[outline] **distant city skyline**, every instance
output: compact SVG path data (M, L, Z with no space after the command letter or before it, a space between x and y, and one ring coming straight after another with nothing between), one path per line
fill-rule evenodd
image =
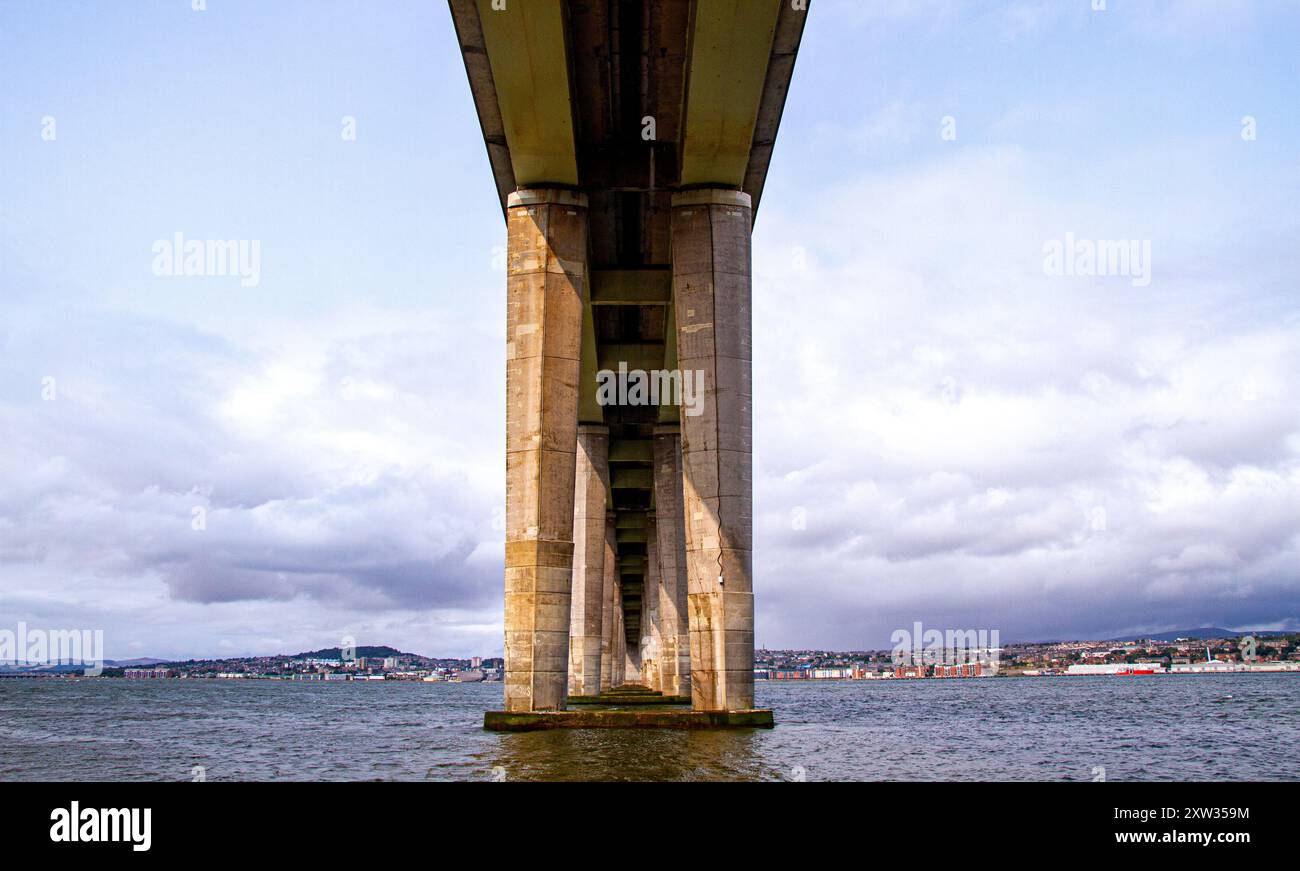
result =
M1253 634L1261 637L1294 634L1299 630L1231 629L1224 627L1196 627L1162 633L1133 635L1110 638L1088 638L1080 637L1041 639L1016 639L1000 641L1003 646L1070 644L1096 644L1138 641L1149 641L1155 643L1171 643L1176 640L1202 640L1236 638ZM197 655L174 659L146 656L115 660L107 658L105 664L111 666L176 663L186 661L216 661L246 659L287 659L307 657L341 648L334 647L293 652L281 651L252 654ZM412 656L431 660L486 661L499 661L501 656L484 656L480 654L452 655L405 650L385 644L358 644L357 649L393 651L382 655L403 657ZM821 646L770 647L759 644L755 650L762 653L782 653L803 651L845 655L866 652L876 653L891 650L890 644L855 648L840 648ZM358 654L358 658L373 658L381 654L372 653ZM0 660L0 666L7 663Z
M1288 2L1089 2L921 0L904 4L819 0L809 19L754 233L754 560L758 644L773 649L884 649L898 626L998 629L1003 638L1115 638L1200 626L1300 629L1300 209L1300 119L1295 110L1300 9ZM0 346L0 619L34 626L103 629L107 659L264 655L336 645L345 635L460 658L501 655L505 231L446 4L224 0L196 13L188 3L143 0L130 4L6 4L0 11ZM155 270L156 242L243 240L258 262L200 277Z

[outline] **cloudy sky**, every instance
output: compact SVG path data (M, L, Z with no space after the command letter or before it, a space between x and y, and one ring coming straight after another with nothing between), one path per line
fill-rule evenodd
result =
M898 626L999 629L1003 640L1110 635L1191 627L1300 628L1300 103L1300 11L1292 2L1092 1L816 0L755 230L755 566L761 646L885 647ZM89 3L27 0L0 8L0 625L104 628L109 658L291 652L357 639L437 655L500 653L504 412L504 228L449 15L444 3L209 0L203 13L184 0ZM153 244L174 235L260 241L261 280L155 276ZM1044 250L1067 239L1150 243L1149 277L1049 275ZM341 136L345 117L355 118L356 141Z

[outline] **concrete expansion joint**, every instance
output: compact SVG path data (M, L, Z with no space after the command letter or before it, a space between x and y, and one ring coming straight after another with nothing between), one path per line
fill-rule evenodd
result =
M520 189L508 195L507 205L511 208L524 206L550 204L571 206L586 209L588 205L588 198L586 194L572 189L543 187Z

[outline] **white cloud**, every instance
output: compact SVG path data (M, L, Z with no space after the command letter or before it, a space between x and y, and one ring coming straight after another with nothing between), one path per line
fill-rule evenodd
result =
M55 402L42 401L37 380L0 406L9 440L0 467L11 486L0 496L0 597L8 614L64 623L76 614L108 630L110 648L182 613L197 623L187 637L160 631L153 655L195 654L225 642L266 651L269 629L308 646L321 644L306 631L283 633L289 626L330 626L325 638L336 639L345 627L420 625L420 632L374 640L431 652L433 641L453 637L466 653L499 648L500 633L483 630L499 620L500 555L492 515L501 487L499 410L481 399L500 392L489 364L498 345L428 313L381 312L362 308L343 321L303 327L301 335L315 337L260 351L133 315L56 313L31 319L15 340L39 371L55 371L62 386ZM396 623L372 615L402 615Z
M1179 279L1180 254L1174 245L1144 293L1099 279L1048 279L1034 255L1067 213L1088 214L1094 227L1125 227L1130 218L1108 212L1107 199L1073 186L1043 194L1032 181L1053 175L1052 157L1015 148L967 148L943 158L856 177L798 203L765 204L756 242L756 564L761 643L879 646L892 629L920 618L934 625L998 627L1009 638L1210 624L1300 623L1300 549L1295 518L1300 516L1300 395L1292 374L1300 369L1300 328L1272 312L1205 323L1204 311L1234 307L1285 263L1222 279ZM1223 219L1266 224L1267 216L1203 214L1208 204L1176 214L1156 204L1162 234L1175 239ZM815 254L802 269L783 255L782 243L807 245ZM787 519L792 506L806 507L806 527L795 530Z

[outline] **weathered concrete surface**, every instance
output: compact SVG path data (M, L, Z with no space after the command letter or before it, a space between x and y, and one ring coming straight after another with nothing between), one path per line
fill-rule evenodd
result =
M672 202L673 280L679 368L704 372L705 386L700 415L681 414L681 442L693 706L701 712L753 709L754 604L752 587L751 222L750 196L737 190L705 189L674 194Z
M485 712L484 728L496 731L530 731L567 728L667 728L690 729L742 728L772 728L774 724L772 712L768 710L701 711L697 710L609 710L588 709L540 712Z
M569 696L568 704L595 705L604 705L616 707L631 705L688 705L692 702L689 696L667 695L643 685L626 685L592 696Z
M604 572L602 591L602 656L600 678L600 690L607 690L617 685L622 680L615 681L615 654L616 650L615 637L617 631L615 613L621 607L618 603L619 597L615 520L616 516L612 510L606 513Z
M660 696L662 693L644 684L624 684L607 691L604 695L615 697L638 696Z
M600 694L596 696L570 696L567 701L568 706L581 705L599 705L611 707L640 706L691 706L691 699L687 696L670 696L662 695L641 697L637 696L631 696L619 697L606 694Z
M604 633L607 653L610 664L607 683L602 673L602 691L625 684L626 670L626 643L621 581L618 572L618 557L614 513L608 514L607 529L607 592L609 621Z
M563 709L567 695L578 394L583 301L587 267L587 212L585 195L559 190L530 190L513 193L508 202L506 511L505 586L505 708L513 712Z
M656 538L656 524L654 512L648 512L646 522L647 546L646 572L643 586L642 615L639 658L641 683L655 691L662 691L662 644L660 630L660 584Z
M622 590L621 583L615 587L614 617L615 627L613 642L614 650L614 664L611 674L611 679L614 687L624 683L630 676L634 676L635 666L630 670L634 673L629 676L629 655L626 637L625 613L622 604Z
M601 677L604 613L607 609L604 600L606 542L605 537L609 481L608 459L609 437L607 427L583 424L578 427L574 503L574 545L568 691L571 696L597 695L601 688Z
M656 510L656 535L654 544L659 578L658 624L661 643L661 688L666 694L689 696L691 664L687 608L687 584L685 550L685 533L682 514L682 473L679 425L663 424L655 427L653 436L654 468L653 474Z

